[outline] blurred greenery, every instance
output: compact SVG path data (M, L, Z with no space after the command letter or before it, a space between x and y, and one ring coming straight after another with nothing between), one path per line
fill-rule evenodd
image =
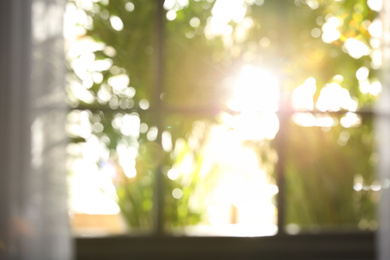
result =
M94 97L91 102L73 98L70 102L73 110L88 111L91 125L100 123L104 130L93 128L92 134L100 139L110 151L110 158L118 170L115 182L119 205L126 221L131 228L151 228L152 222L154 173L157 166L164 170L164 182L165 228L198 224L202 219L202 211L193 204L191 197L198 186L208 184L211 190L219 169L211 169L210 180L205 182L199 175L202 160L201 145L192 149L188 140L195 122L204 121L211 125L218 122L219 111L228 111L226 104L230 94L229 89L240 68L246 64L263 67L278 72L284 93L282 97L283 107L288 108L292 91L310 77L315 78L317 85L314 101L318 99L322 88L334 81L335 75L342 75L340 85L347 90L360 108L370 109L377 96L360 91L356 71L365 65L369 70L369 81L375 80L378 68L370 54L355 58L351 56L345 46L346 39L356 39L369 46L372 54L375 48L368 28L378 14L369 9L365 0L347 1L315 0L244 0L245 16L241 21L230 20L231 35L208 35L207 30L213 15L214 0L166 1L165 12L174 15L174 19L165 19L163 50L163 83L162 104L160 132L169 132L172 137L173 149L165 151L148 136L151 127L156 126L155 110L141 107L142 101L153 102L155 75L154 71L156 40L155 25L157 0L96 0L87 5L80 0L72 0L71 4L86 14L87 23L79 25L86 30L82 38L101 43L103 47L92 50L95 61L110 61L111 67L100 71L103 79L94 81L91 87L78 86L85 89ZM354 191L353 186L359 174L368 185L374 182L373 166L369 162L374 150L372 119L364 119L360 127L353 128L333 127L328 132L319 127L304 128L291 122L286 126L287 137L286 146L287 160L285 165L287 184L287 221L301 226L327 226L348 225L365 228L361 220L372 221L375 217L373 191ZM137 176L132 178L126 176L119 162L117 146L124 143L139 150L136 162ZM148 130L132 135L126 135L112 122L130 113L148 126ZM175 165L180 165L186 153L194 158L193 168L187 180L168 178L166 173ZM325 25L332 16L337 18L340 37L333 41L325 42L321 37L324 33ZM276 151L265 142L247 141L265 162L270 161L269 154ZM130 80L124 90L113 87L112 78L123 74L127 75ZM341 146L336 142L343 133L350 136L347 146ZM114 18L120 18L124 28L118 30L113 24ZM182 190L182 195L178 200L171 195L175 188ZM70 67L77 82L84 82L83 77ZM177 139L185 143L179 153L175 146ZM268 165L270 178L275 178L274 168ZM71 136L76 143L84 139L80 136ZM106 93L110 99L101 98L102 93ZM206 126L203 135L208 136Z
M374 169L375 159L372 118L363 116L361 125L357 127L345 128L340 125L329 128L323 128L319 127L311 128L299 126L292 121L285 127L289 137L286 140L286 160L285 164L287 192L286 200L287 224L297 224L304 229L350 229L358 227L364 229L372 229L376 227L376 216L375 205L377 204L378 194L372 190L375 179ZM340 119L335 116L335 120Z

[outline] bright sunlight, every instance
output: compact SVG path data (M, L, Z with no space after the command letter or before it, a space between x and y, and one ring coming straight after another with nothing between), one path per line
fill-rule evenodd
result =
M273 139L279 128L279 121L275 112L278 110L279 94L280 89L277 77L264 69L247 65L243 67L240 73L234 82L231 99L228 103L228 107L241 114L231 117L225 116L225 123L233 128L242 140L252 140Z
M364 121L357 111L366 104L371 104L383 89L373 70L380 68L382 57L379 46L383 28L378 18L363 17L365 5L356 2L352 12L360 14L352 17L343 9L346 1L329 1L334 11L324 11L322 0L293 1L281 11L279 1L249 0L164 0L164 39L158 44L165 47L165 55L161 99L163 110L158 123L153 117L155 85L153 67L158 53L154 20L144 17L155 17L153 1L118 1L118 7L108 0L75 0L67 5L65 36L67 43L67 58L73 72L68 77L68 99L72 108L68 115L67 133L77 141L68 145L71 190L70 203L75 216L85 214L121 216L129 229L152 229L154 179L157 166L156 151L163 151L166 160L157 171L167 177L164 201L169 216L165 216L167 232L176 231L192 235L218 235L251 236L271 235L277 232L277 211L275 198L279 192L274 174L278 156L273 142L279 130L281 107L291 109L291 124L309 132L317 127L324 133L332 128L343 127L338 144L346 145L349 137L347 131L363 125ZM307 14L289 22L285 16L285 12ZM375 11L381 8L378 0L367 0L367 6ZM198 116L198 111L208 111L208 106L225 108L209 114ZM280 28L280 21L291 29L291 36ZM271 70L269 64L278 61L278 70ZM338 119L328 112L341 113ZM363 28L365 34L359 34L358 28ZM170 112L170 107L177 109L175 113ZM280 42L290 37L289 42Z

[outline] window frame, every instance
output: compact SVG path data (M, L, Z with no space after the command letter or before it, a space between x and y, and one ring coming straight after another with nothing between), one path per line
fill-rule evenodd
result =
M242 259L264 259L273 260L280 259L299 260L303 259L320 260L330 259L371 260L377 259L376 255L375 232L348 232L344 233L329 233L286 235L281 234L269 237L183 237L161 236L114 236L89 238L85 237L75 238L76 260L125 259L169 259L173 260L180 259Z
M279 191L277 198L278 208L278 232L275 236L265 237L206 237L172 236L164 231L164 222L163 211L164 207L162 177L160 167L155 173L156 179L153 214L154 222L152 233L148 235L138 235L134 234L100 237L75 237L76 252L75 256L77 260L100 259L127 259L131 258L140 259L197 259L205 258L220 259L303 259L353 259L368 260L376 259L376 231L360 231L356 230L339 232L300 233L296 235L287 234L285 230L285 155L283 149L287 134L281 130L278 137L277 153L279 158L276 168L277 184ZM157 4L155 20L155 49L154 72L156 76L154 84L155 90L151 109L154 113L157 126L159 130L165 114L205 113L203 108L198 111L188 111L177 109L170 109L163 106L160 97L163 89L164 69L164 17L163 0L155 0ZM278 113L281 128L293 114L303 112L315 114L343 114L350 111L329 112L313 111L291 111L281 109ZM379 116L373 111L357 111L356 114L363 116ZM156 142L161 142L161 132L160 130ZM213 114L223 111L213 109Z

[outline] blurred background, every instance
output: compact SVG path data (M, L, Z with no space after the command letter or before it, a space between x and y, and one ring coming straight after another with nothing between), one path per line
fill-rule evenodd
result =
M68 72L66 78L69 110L66 119L66 128L70 141L67 145L70 219L74 235L89 236L113 234L167 234L193 236L270 236L285 232L291 234L347 230L376 230L379 191L390 184L380 182L375 174L379 157L375 144L376 134L377 100L382 91L379 71L382 67L381 39L383 26L378 13L382 7L382 0L283 0L167 0L163 1L127 0L70 0L66 6L64 31Z

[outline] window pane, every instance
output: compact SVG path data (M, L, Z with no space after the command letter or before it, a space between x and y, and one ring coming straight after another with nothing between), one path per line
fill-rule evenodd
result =
M247 236L259 236L274 235L277 230L276 225L277 211L275 205L275 197L278 191L273 175L277 157L275 151L271 148L270 140L247 140L240 133L240 129L234 128L223 122L214 122L203 120L193 123L190 136L186 139L177 139L170 157L172 163L163 171L166 178L165 189L165 222L168 233L190 235ZM172 121L185 122L184 117L173 117Z
M342 109L353 111L373 103L381 89L375 74L380 56L378 41L374 36L380 25L374 21L376 14L363 3L352 4L347 1L335 1L324 3L320 1L165 1L123 0L77 1L68 4L76 33L69 38L79 46L68 51L69 64L74 73L69 77L69 99L73 110L69 114L70 127L69 132L73 140L68 149L71 156L70 171L74 177L83 179L78 186L78 194L91 194L85 201L86 207L106 207L110 213L121 214L121 219L131 231L152 229L153 207L158 213L164 205L164 223L168 232L199 231L202 225L207 227L205 233L221 234L221 229L215 230L214 226L225 225L222 234L240 235L265 234L261 225L275 225L274 196L277 192L273 176L277 157L271 143L279 127L279 120L276 113L280 105L298 110L338 111ZM289 151L286 166L288 181L295 173L297 185L287 183L289 195L301 185L316 187L304 178L296 172L304 171L309 177L315 166L303 169L298 163L299 155L294 149L306 149L311 152L310 142L304 145L291 139L286 145ZM331 127L334 121L326 117L313 120L309 113L297 115L296 121L307 127L289 126L294 131L304 130L310 132L314 143L322 141L318 126ZM353 113L338 122L347 130L333 141L344 148L349 141L348 131L361 124ZM346 170L330 158L323 163L312 153L314 163L335 165L336 171ZM293 218L288 205L288 221L300 225L316 224L319 220L305 220L301 223ZM349 176L357 182L369 173L359 173ZM158 3L164 4L162 13L156 12ZM158 195L164 197L163 205L156 203ZM74 203L79 206L81 198L75 195ZM161 190L159 178L162 174L165 178ZM364 28L364 34L356 34L357 28ZM262 211L269 206L274 215ZM223 115L221 111L229 111L236 115ZM300 201L292 197L291 206ZM249 229L235 229L241 224ZM95 208L87 212L103 212ZM343 181L333 187L343 187ZM91 183L95 183L93 191L89 189Z
M334 116L323 114L306 114L316 126L304 127L299 119L302 114L295 114L288 123L285 147L286 151L286 160L284 166L286 173L286 215L287 232L311 231L333 229L337 230L344 229L375 229L377 224L375 211L380 187L376 181L374 171L377 155L374 150L373 118L369 116L362 116L348 113L340 116Z
M68 146L68 168L70 176L71 188L70 204L72 211L72 222L76 233L95 235L125 232L130 227L129 232L150 231L152 227L152 221L151 217L153 190L153 177L152 172L155 165L150 162L146 163L147 157L138 156L140 150L153 149L148 142L139 142L141 123L138 114L121 112L107 111L74 110L68 114L68 134L72 137L72 141Z
M67 5L66 23L68 27L65 33L68 48L67 57L71 72L67 77L68 100L71 108L68 117L68 131L71 141L68 147L71 190L70 202L72 211L72 222L77 234L104 234L126 232L150 232L152 228L153 193L154 173L158 160L150 160L151 156L160 156L162 149L153 144L157 132L154 114L150 112L155 78L153 71L154 31L155 1L114 1L69 1Z

